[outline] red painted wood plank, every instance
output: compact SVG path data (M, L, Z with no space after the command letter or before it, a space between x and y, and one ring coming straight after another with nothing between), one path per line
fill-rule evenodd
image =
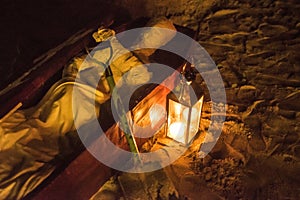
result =
M70 163L68 167L64 170L54 179L45 187L40 190L41 191L36 191L35 195L30 196L30 199L38 200L57 199L87 199L91 197L99 188L112 174L112 170L108 167L102 164L97 160L86 150L77 157L77 158ZM157 87L133 109L134 112L140 109L147 109L147 105L152 103L150 102L155 102L155 97L160 94L159 98L161 103L164 104L164 96L169 92L163 87ZM128 150L128 146L122 132L115 124L110 128L107 131L105 135L117 146L126 150ZM174 87L174 74L169 81L170 88ZM138 138L137 142L140 147L147 139L142 139ZM114 152L107 152L109 153L105 156L109 156L115 159L120 159L114 155ZM96 144L93 148L97 148Z

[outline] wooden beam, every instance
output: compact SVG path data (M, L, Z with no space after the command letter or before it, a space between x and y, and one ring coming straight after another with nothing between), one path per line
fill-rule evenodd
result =
M86 199L90 198L103 184L103 183L109 179L113 172L110 168L102 164L89 153L86 149L74 160L70 163L66 169L65 169L46 186L36 191L34 195L30 195L30 199L36 200L59 199L74 199L72 200ZM165 96L168 94L169 90L162 86L156 87L147 94L142 94L142 98L137 105L134 106L133 113L136 117L135 121L138 123L143 117L143 115L138 115L137 112L147 112L150 106L155 103L165 106ZM97 139L91 148L97 148L97 145L101 145L101 139L105 137L109 138L115 145L125 150L129 150L123 133L115 123L114 125L107 130L106 133ZM172 89L174 86L176 76L175 73L165 79L164 83ZM139 147L149 139L147 138L136 138ZM102 156L108 156L114 159L120 159L112 152L107 152L107 155ZM173 66L176 70L179 66L178 62L177 65ZM172 59L162 59L164 60L168 60L172 61Z

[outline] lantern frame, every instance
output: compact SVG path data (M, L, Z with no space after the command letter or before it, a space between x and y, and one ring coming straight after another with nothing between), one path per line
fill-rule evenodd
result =
M187 81L181 77L181 83L172 91L167 95L166 104L167 116L167 120L165 128L165 133L166 137L170 138L176 141L185 145L190 144L199 131L199 127L201 119L201 113L203 105L203 101L204 97L202 90L196 83L191 81Z

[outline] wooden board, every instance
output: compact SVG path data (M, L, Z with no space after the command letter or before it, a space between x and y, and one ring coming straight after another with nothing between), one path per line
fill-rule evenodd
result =
M64 169L64 170L54 177L51 177L31 194L26 198L35 200L56 199L87 199L93 195L109 177L113 174L113 170L97 161L86 149ZM133 113L142 112L147 112L153 103L157 103L163 105L165 104L165 96L168 94L169 90L162 86L154 87L147 86L146 91L145 88L141 92L137 92L134 98L139 99L133 106ZM108 128L105 134L115 145L128 151L128 146L122 132L115 123ZM155 55L158 60L164 61L168 60L173 61L176 59L171 59L161 58L160 56L164 57L173 56L166 53L160 52ZM174 74L164 79L170 87L174 87L174 79L176 78ZM182 60L180 58L176 64L172 63L169 65L176 69L182 64ZM148 139L146 138L137 138L137 142L139 147ZM114 152L108 152L107 156L113 157L115 159L121 159L114 155ZM136 119L134 120L137 122L143 118L143 115L135 115ZM77 47L78 51L82 45L80 41ZM118 29L121 30L129 26L124 26ZM92 148L98 148L95 144ZM191 33L192 31L188 29L182 29L187 30ZM95 141L96 145L100 142ZM186 47L188 49L188 43Z

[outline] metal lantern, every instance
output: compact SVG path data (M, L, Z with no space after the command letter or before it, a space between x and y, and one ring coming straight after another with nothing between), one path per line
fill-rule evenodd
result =
M180 82L178 86L172 91L167 95L166 107L167 113L166 136L186 145L190 143L197 133L198 133L200 121L203 102L203 94L201 88L195 83L196 71L192 66L188 71L186 68L187 64L185 64L180 75Z

